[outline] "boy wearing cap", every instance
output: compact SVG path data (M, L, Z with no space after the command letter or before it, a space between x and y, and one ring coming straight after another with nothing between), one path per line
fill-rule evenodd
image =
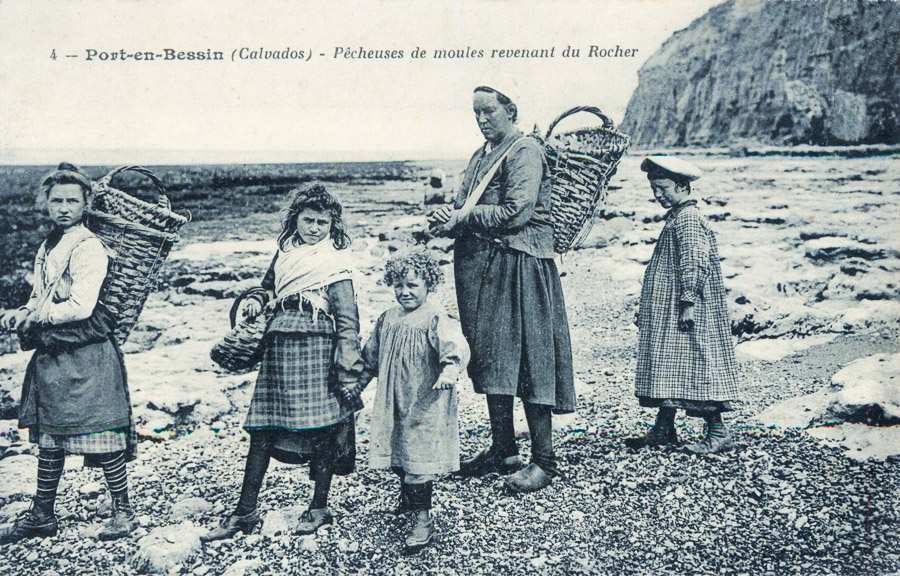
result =
M716 240L694 199L690 199L691 183L703 174L696 166L677 158L658 156L644 159L641 168L646 173L656 199L668 211L663 228L645 272L636 323L640 329L636 378L636 393L641 406L658 408L655 425L646 435L626 439L626 446L635 450L648 446L662 446L678 444L674 423L676 411L683 408L689 416L704 417L708 434L700 441L687 447L688 451L697 454L720 452L731 447L733 440L722 419L722 413L731 410L731 402L737 398L737 370Z

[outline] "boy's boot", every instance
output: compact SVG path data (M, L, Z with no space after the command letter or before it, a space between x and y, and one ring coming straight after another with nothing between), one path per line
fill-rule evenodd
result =
M124 450L111 453L103 454L99 458L113 503L114 513L112 517L104 526L98 534L99 539L105 541L118 539L130 535L138 526L133 508L130 504L128 494L127 475Z
M9 530L0 535L0 545L7 545L31 538L42 538L55 536L58 531L58 522L53 510L54 501L42 501L35 498L29 511L24 514Z

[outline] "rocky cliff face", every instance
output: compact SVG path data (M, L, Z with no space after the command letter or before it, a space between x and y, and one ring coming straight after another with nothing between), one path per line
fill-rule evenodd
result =
M715 146L749 144L814 144L818 145L896 143L900 141L900 3L890 2L828 0L823 2L739 0L718 5L686 29L675 34L639 70L639 84L629 104L622 127L639 146Z

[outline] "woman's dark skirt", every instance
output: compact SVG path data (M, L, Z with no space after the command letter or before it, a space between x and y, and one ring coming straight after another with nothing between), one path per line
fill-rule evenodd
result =
M70 453L85 454L85 466L99 466L99 453L124 450L128 461L136 459L137 444L123 355L113 338L104 341L52 350L36 349L26 370L19 413L19 427L29 429L29 439L48 448L51 444L65 449ZM42 435L54 436L52 443L48 438L41 439ZM118 437L114 443L110 442L111 435Z
M472 358L468 370L476 392L485 394L514 395L529 403L552 406L555 413L569 413L575 410L574 383L571 343L565 305L558 272L553 259L540 259L521 252L492 245L483 268L474 263L460 262L456 271L481 268L481 278L457 278L457 285L468 283L461 295L461 301L478 285L476 302L460 302L461 319L472 350ZM463 314L464 307L472 310Z

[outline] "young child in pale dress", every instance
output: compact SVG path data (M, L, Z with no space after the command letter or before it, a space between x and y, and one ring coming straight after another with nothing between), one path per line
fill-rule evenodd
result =
M393 287L399 306L386 311L378 319L373 333L363 351L366 370L359 386L364 387L375 375L379 380L373 407L369 463L372 468L391 468L400 478L400 504L397 513L413 512L412 529L405 541L407 553L414 553L431 543L435 532L430 512L434 482L439 475L459 470L459 446L456 384L469 359L469 349L458 325L449 318L438 303L429 301L429 295L435 291L443 276L437 263L426 251L416 250L391 259L386 266L385 283Z

